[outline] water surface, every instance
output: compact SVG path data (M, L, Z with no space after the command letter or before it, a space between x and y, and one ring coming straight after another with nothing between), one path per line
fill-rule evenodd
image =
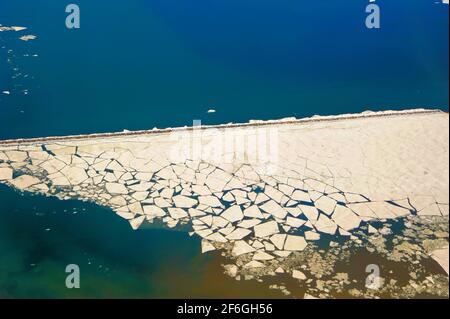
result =
M3 32L0 37L4 47L0 52L0 90L11 90L10 96L0 95L0 138L29 137L144 129L190 125L194 119L200 119L205 123L243 122L252 119L274 119L289 116L299 117L377 110L423 107L448 109L448 7L433 0L405 0L377 1L382 13L381 30L368 30L364 24L367 0L347 1L243 0L181 0L77 1L81 10L81 29L69 31L65 26L65 2L50 0L34 1L16 0L0 2L0 23L4 25L23 25L29 28L27 32L38 36L37 41L21 42L15 33ZM217 109L217 113L205 114L209 108Z

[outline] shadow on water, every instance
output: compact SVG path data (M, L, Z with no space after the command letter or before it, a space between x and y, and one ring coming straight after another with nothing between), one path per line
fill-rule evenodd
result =
M268 289L267 285L253 281L236 281L222 273L220 254L216 252L204 255L200 253L200 239L190 236L185 232L152 227L137 231L133 231L127 222L109 210L91 203L85 203L75 200L63 201L38 195L22 194L0 184L0 298L51 298L55 297L136 298L279 298L284 296L279 292ZM67 289L65 285L66 276L65 269L68 264L76 264L80 266L81 280L81 289Z

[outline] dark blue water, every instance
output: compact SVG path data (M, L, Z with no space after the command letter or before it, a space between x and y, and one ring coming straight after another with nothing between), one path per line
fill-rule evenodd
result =
M253 281L239 282L223 274L220 256L216 253L200 254L200 240L195 237L189 237L186 232L156 228L145 228L134 232L127 222L108 209L74 200L66 201L20 193L0 184L0 298L48 298L77 297L100 298L169 298L282 297L281 293L268 289L267 285ZM68 264L77 264L80 269L80 289L67 289L65 284L67 275L65 271Z
M77 1L81 9L81 29L69 31L65 26L65 2L52 0L33 1L19 0L0 3L0 23L4 25L23 25L30 28L25 33L37 34L38 40L26 42L17 39L17 33L3 32L0 37L5 48L0 51L0 91L11 90L11 95L0 94L0 138L27 137L141 129L186 125L191 124L193 119L200 119L205 123L243 122L252 119L270 119L292 116L302 117L317 114L327 114L421 107L448 109L448 6L433 0L377 0L381 10L381 30L368 30L364 24L367 0L347 2L341 0L315 1L280 0L179 0ZM214 114L205 114L210 107L218 111ZM39 54L35 58L24 54Z

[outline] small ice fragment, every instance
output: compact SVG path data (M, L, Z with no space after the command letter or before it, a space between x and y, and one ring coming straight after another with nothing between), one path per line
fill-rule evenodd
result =
M207 113L214 113L217 111L214 109L208 109Z
M10 91L5 91L7 90L1 92L4 94L9 95L10 93Z
M17 32L20 31L25 30L28 28L21 26L11 26L11 28L12 30Z
M36 39L38 37L34 35L25 35L19 38L19 39L23 41L27 41Z

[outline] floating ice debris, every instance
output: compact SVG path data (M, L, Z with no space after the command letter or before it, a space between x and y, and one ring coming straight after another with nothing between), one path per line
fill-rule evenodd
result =
M449 274L449 247L448 245L440 249L438 249L434 251L430 254L433 259L440 264L442 268L446 271L447 275Z
M276 273L280 274L285 273L284 269L281 267L277 267L279 268L275 269L275 273Z
M6 95L10 95L10 91L5 91L7 90L1 92Z
M204 253L215 250L216 248L208 241L204 239L202 241L202 253Z
M271 255L263 251L258 251L254 254L253 259L254 260L258 260L260 261L265 260L269 260L274 259L274 256Z
M27 29L26 27L16 26L9 26L11 27L5 26L0 26L0 32L7 31L17 31L15 32L21 31Z
M292 275L293 278L301 280L306 280L307 278L304 273L298 270L293 270Z
M13 170L11 168L5 167L0 167L0 181L4 180L8 180L12 179L13 175Z
M25 35L19 38L19 39L23 41L27 41L36 39L38 37L34 35Z
M378 232L377 229L370 225L368 225L368 230L369 234L373 234Z
M207 113L216 113L216 110L214 109L209 109L208 108Z
M245 254L256 251L255 250L255 249L249 245L244 241L242 240L238 240L240 241L236 241L233 248L232 253L234 256L238 256L244 254Z
M264 267L264 264L255 260L253 260L244 265L244 268L260 268Z
M241 206L234 205L236 206L232 206L224 211L221 215L224 218L231 222L235 222L243 219L244 216L240 207Z
M232 264L224 265L225 273L231 277L236 277L236 276L238 272L238 267L236 265Z
M11 29L15 31L20 31L25 30L28 28L21 26L11 26Z
M269 236L273 234L279 233L278 223L275 221L271 221L260 224L254 226L255 237L264 237Z
M308 268L308 278L298 269L293 269L294 265L307 265L300 259L330 248L335 252L344 251L345 244L362 245L366 237L373 239L390 234L389 227L380 226L372 220L392 226L389 221L412 213L408 201L418 210L411 218L426 216L448 218L448 183L442 182L442 171L449 171L446 161L429 163L424 155L410 157L412 171L416 168L427 169L427 175L407 175L411 181L400 190L378 187L377 180L365 176L365 170L370 168L370 176L383 176L387 186L406 173L396 167L404 149L412 149L441 158L446 158L448 141L440 132L448 128L448 115L436 112L411 112L413 116L400 117L364 115L364 119L347 121L315 122L309 127L305 124L279 124L280 163L277 174L266 174L264 166L230 153L236 162L226 164L209 159L193 159L184 154L174 159L166 157L175 142L153 132L138 134L132 137L110 134L72 139L43 139L39 142L15 141L0 142L0 182L23 190L57 196L62 199L77 198L110 207L120 216L128 220L132 228L137 229L145 222L161 221L168 227L185 226L190 235L198 235L202 240L202 252L219 250L224 257L232 259L237 266L229 268L236 279L241 278L258 280L267 274L285 273L312 283L307 292L320 296L325 293L310 288L315 286L313 269L334 271L322 255L311 260L320 266ZM392 164L369 162L368 155L374 150L380 152L379 157ZM326 249L318 249L317 241L328 238L328 234L336 238ZM437 258L448 259L446 254L433 253ZM430 136L434 139L431 146L423 136ZM218 156L229 155L218 149ZM414 196L419 191L429 196ZM430 252L440 248L436 245ZM431 121L423 121L424 116Z
M300 236L288 235L285 242L284 249L290 251L301 251L305 249L307 245L307 243L304 237Z

